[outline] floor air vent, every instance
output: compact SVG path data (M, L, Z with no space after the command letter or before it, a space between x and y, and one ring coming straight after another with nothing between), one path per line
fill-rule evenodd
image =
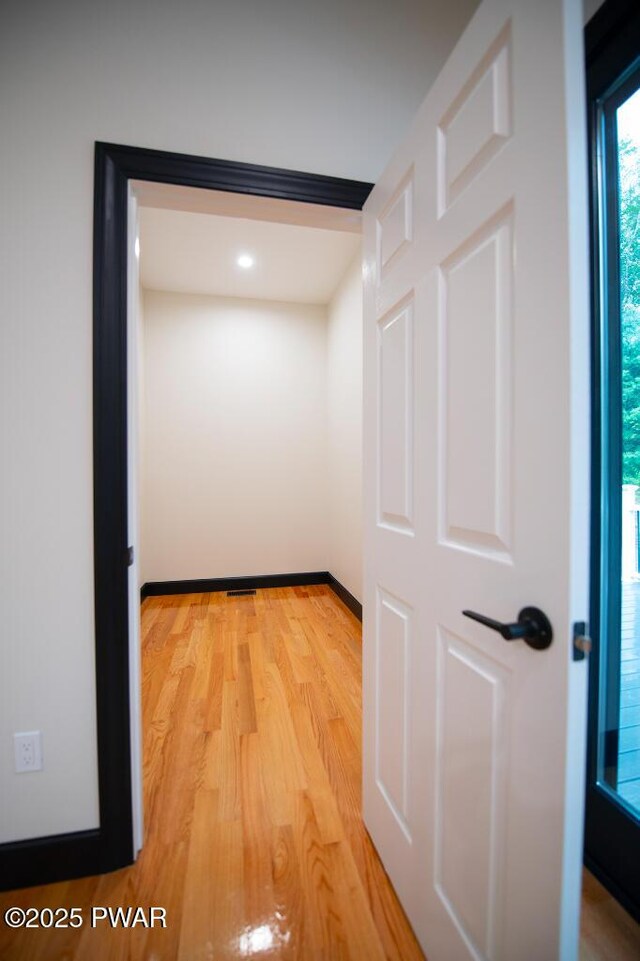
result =
M227 592L227 596L230 597L250 595L256 595L256 589L244 589L242 590L235 590Z

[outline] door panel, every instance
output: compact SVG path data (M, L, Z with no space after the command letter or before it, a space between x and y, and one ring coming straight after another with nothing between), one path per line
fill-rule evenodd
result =
M412 534L413 524L414 414L413 353L413 304L410 300L392 309L378 324L379 380L379 438L378 445L379 459L379 522L392 529Z
M438 214L442 216L459 195L490 161L511 134L512 105L510 67L510 23L496 39L444 114L438 126L438 178L440 190Z
M413 170L411 169L403 179L378 219L377 235L378 239L378 271L380 275L387 273L396 258L411 244L413 235L412 229L413 221Z
M364 754L364 815L368 827L429 960L573 958L577 952L586 680L585 664L572 662L572 621L587 619L588 407L585 145L582 133L581 10L572 0L533 4L520 0L484 0L365 206L365 476L378 479L365 493ZM556 638L549 649L536 652L521 640L510 642L461 614L467 607L509 623L531 603L543 608L552 621Z
M512 441L511 424L513 363L512 352L512 304L513 231L511 211L509 207L477 232L445 261L441 268L441 289L439 314L441 413L439 458L443 468L440 486L441 541L448 546L471 550L509 561L512 503L511 478ZM474 486L469 485L470 471L474 478Z
M377 648L376 678L377 700L379 706L376 736L376 783L397 823L410 844L412 840L408 825L409 820L408 803L408 774L410 762L408 722L411 710L409 683L411 667L412 611L398 600L380 591L378 595L377 628L376 644Z
M497 663L487 658L462 639L442 628L438 630L437 683L440 692L437 721L435 859L435 886L438 896L461 935L484 956L491 957L494 952L501 900L498 896L498 884L503 874L506 815L507 760L508 754L506 710L508 702L510 675ZM474 735L469 737L467 717L474 717Z

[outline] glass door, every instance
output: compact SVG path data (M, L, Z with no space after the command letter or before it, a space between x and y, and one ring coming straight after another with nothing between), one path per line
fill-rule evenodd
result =
M592 630L594 645L591 659L588 776L585 845L585 862L636 917L640 914L640 363L640 58L629 50L621 30L617 39L604 44L588 66L590 118L592 201L593 327L593 426Z
M614 146L618 169L617 214L618 225L621 377L622 453L621 524L621 598L619 698L619 733L613 785L636 819L640 816L640 575L638 530L640 482L640 70L621 89L622 102L615 108L615 135Z

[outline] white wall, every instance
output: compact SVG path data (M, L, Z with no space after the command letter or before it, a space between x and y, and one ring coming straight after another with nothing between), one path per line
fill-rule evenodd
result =
M144 295L145 333L145 471L143 485L143 580L150 581L327 570L326 309L318 306L148 291Z
M0 841L96 827L98 823L93 598L92 433L92 228L93 144L96 139L294 168L360 179L375 179L471 12L476 1L374 0L248 0L242 4L231 0L110 0L109 4L92 0L5 0L0 6L0 305L1 330L0 359L0 570L3 660L0 687ZM42 729L45 770L40 774L13 775L11 732Z
M361 256L359 252L335 292L328 309L327 379L329 506L328 569L358 600L362 601L362 328L363 318Z

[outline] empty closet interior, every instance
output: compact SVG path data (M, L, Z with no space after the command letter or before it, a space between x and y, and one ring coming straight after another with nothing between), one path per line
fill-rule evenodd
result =
M143 593L168 582L327 571L361 602L362 295L360 213L350 210L151 183L132 184L135 259L129 270L131 324L129 368L134 381L130 419L132 472L131 515L138 532L137 582Z

